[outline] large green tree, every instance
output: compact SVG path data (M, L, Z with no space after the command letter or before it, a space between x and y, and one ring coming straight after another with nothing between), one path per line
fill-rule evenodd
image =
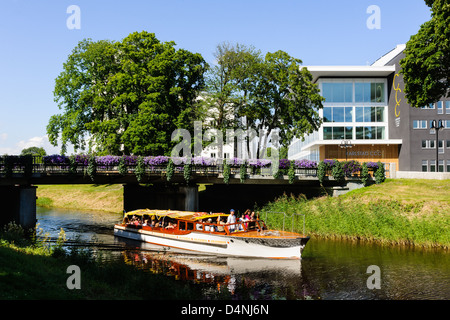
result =
M214 54L216 63L209 69L206 75L206 92L203 96L203 101L206 111L206 116L209 120L204 125L205 128L210 128L217 129L219 134L225 135L227 129L248 129L241 120L242 110L247 102L250 88L249 83L255 79L254 74L258 72L259 65L263 62L262 54L254 48L240 44L232 44L225 42L218 45ZM219 154L222 154L221 146L219 145ZM237 156L235 149L235 156Z
M450 6L449 0L426 0L425 2L431 9L432 16L430 20L424 23L416 35L411 36L410 40L406 43L405 56L400 62L405 85L405 94L409 104L413 107L421 107L437 101L442 97L448 97L450 94Z
M281 146L287 147L294 137L301 138L305 135L319 129L321 122L318 111L322 106L323 99L317 85L312 82L312 76L306 68L301 68L302 61L292 57L284 51L279 51L272 53L267 53L264 60L259 66L258 70L253 76L253 80L248 83L249 96L241 114L246 117L248 125L258 133L264 130L269 133L273 130L277 130L279 137L279 142ZM266 151L267 147L267 139L262 140L260 135L258 150ZM259 153L257 157L264 157L264 152L261 156Z
M199 116L197 97L204 86L204 73L208 66L200 54L181 49L175 49L175 42L160 42L154 34L143 31L130 34L120 42L83 40L77 46L64 64L63 70L56 80L54 94L62 113L51 117L47 129L50 142L55 146L60 136L62 141L62 151L64 152L68 143L72 143L76 151L86 149L86 140L90 143L89 148L101 154L127 154L131 153L143 155L169 154L175 142L171 142L171 134L177 128L191 129Z
M259 152L267 150L268 143L268 133L277 129L281 145L286 147L294 137L301 138L306 134L311 133L319 128L321 121L318 111L322 106L323 99L316 84L312 83L312 76L306 68L301 68L302 61L294 58L282 50L272 53L268 53L264 56L254 48L238 44L232 45L226 43L218 46L216 54L217 65L212 68L208 74L207 89L208 104L213 111L211 114L217 129L240 128L257 135L258 139L257 154L252 156L258 158L265 157ZM247 143L252 138L247 137Z

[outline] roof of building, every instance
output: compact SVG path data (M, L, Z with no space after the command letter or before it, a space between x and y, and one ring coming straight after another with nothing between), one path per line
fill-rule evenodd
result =
M388 76L395 71L395 66L388 64L406 48L406 44L401 44L375 61L372 65L364 66L305 66L312 75L313 77L313 82L317 81L320 78L359 77L384 77Z

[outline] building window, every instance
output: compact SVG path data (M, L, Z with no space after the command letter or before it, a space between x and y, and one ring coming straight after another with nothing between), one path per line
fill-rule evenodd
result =
M430 172L435 172L436 170L436 162L435 160L431 160L430 163Z
M443 123L444 128L449 129L450 129L450 120L444 120Z
M444 172L444 160L439 160L439 172Z
M438 101L437 104L437 113L439 114L443 114L443 101Z
M426 160L422 160L422 172L427 172L428 170L428 161Z
M446 114L450 114L450 101L446 101L445 104L446 108L445 106L446 112Z
M445 140L440 140L438 141L439 153L443 154L444 152L444 146Z
M447 164L446 167L446 171L449 172L450 172L450 160L447 160L446 163Z
M361 139L368 140L380 140L385 139L385 127L380 127L369 126L365 127L356 127L356 139L363 140Z
M355 83L355 102L367 102L380 103L385 102L384 87L384 83Z
M385 107L355 107L355 121L358 122L384 122L384 111Z
M324 127L323 130L323 139L326 140L342 140L346 139L349 140L353 139L353 127Z
M425 149L434 149L435 147L435 140L422 140L422 148Z
M324 107L323 110L323 118L324 122L352 122L353 107Z
M427 127L427 121L425 120L413 120L413 129L426 129Z
M322 94L325 99L325 102L353 102L353 84L349 82L350 83L322 83Z
M449 148L450 148L450 140L447 140L446 143L446 147Z
M435 109L435 104L433 103L431 103L425 106L421 107L421 109Z

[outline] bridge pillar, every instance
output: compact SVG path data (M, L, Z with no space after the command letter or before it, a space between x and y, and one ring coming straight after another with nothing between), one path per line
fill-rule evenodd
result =
M2 186L0 189L0 225L5 225L12 221L26 229L34 228L36 224L36 186Z
M149 209L158 209L165 210L169 209L187 211L198 211L198 187L196 186L159 185L148 186L144 186L136 184L124 184L123 192L124 210L129 211L148 208Z

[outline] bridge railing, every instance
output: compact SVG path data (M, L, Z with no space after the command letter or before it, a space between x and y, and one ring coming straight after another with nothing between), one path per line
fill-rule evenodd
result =
M55 155L50 157L34 156L0 156L0 178L10 177L14 174L22 174L29 177L32 173L50 174L86 174L89 166L89 160L87 156L80 157L77 162L71 161L69 157L59 156ZM104 161L96 164L96 174L100 175L105 174L135 174L137 166L136 161L127 163L125 171L120 170L118 163L107 163ZM191 174L207 176L216 176L224 173L224 165L220 163L211 162L207 164L191 164ZM268 167L257 167L248 165L245 170L246 176L264 176L268 177L273 176L272 168ZM144 174L167 174L167 163L157 164L151 164L147 163L144 167ZM296 177L317 177L317 168L301 167L296 167L294 171ZM241 176L241 169L239 165L231 165L230 170L230 174L236 176ZM174 174L184 174L184 163L174 165ZM353 176L358 178L361 177L361 171L357 170L350 172L345 172L347 177ZM280 175L288 175L288 168L280 168ZM331 168L327 168L325 175L332 176L332 172ZM374 169L369 167L369 174L373 177Z
M56 162L45 162L42 156L0 156L0 176L10 176L13 174L22 174L29 175L33 173L50 174L86 174L89 165L87 161L82 163L71 164L68 158L63 158ZM224 165L219 163L215 163L207 165L197 165L193 164L191 167L191 173L203 175L217 175L223 173ZM247 167L245 173L247 175L273 176L272 169L269 167L255 168L257 167ZM96 170L97 174L104 174L119 173L119 165L115 164L111 165L101 164L96 164ZM144 170L145 174L165 174L167 171L167 164L160 165L145 165ZM317 168L295 168L295 175L300 176L317 176ZM136 170L137 164L127 164L125 174L134 174ZM184 171L184 164L174 165L174 174L182 174ZM241 171L240 166L230 166L231 175L240 175ZM287 170L283 169L281 174L287 174Z

